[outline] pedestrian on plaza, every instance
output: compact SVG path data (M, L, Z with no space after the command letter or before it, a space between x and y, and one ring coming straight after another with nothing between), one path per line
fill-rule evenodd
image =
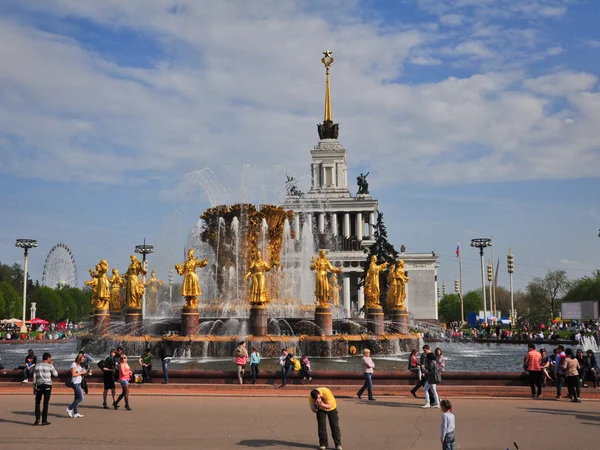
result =
M125 410L131 410L129 403L129 384L133 373L128 364L128 360L127 355L123 354L121 357L121 362L119 366L119 381L123 390L117 399L113 404L114 410L118 409L120 400L125 399Z
M565 371L567 384L570 398L572 398L571 402L581 403L580 396L579 363L571 349L570 348L565 351L566 357L561 362L561 368Z
M235 363L237 367L237 375L239 384L243 384L243 379L245 372L245 367L247 363L248 354L245 341L241 341L238 345L234 351Z
M525 366L529 376L530 385L532 398L538 398L541 396L542 388L542 371L541 364L542 356L535 348L535 344L531 343L528 346L528 352L524 360L524 366ZM537 393L535 392L537 387Z
M443 400L440 402L440 406L442 413L441 436L442 450L454 450L455 434L455 417L452 411L452 403L448 400Z
M427 353L427 362L424 369L426 381L424 386L425 396L425 403L421 408L439 408L439 399L436 387L442 381L440 369L436 361L435 353ZM431 393L434 395L430 395L430 387L431 389ZM431 400L433 400L433 404L431 404Z
M86 395L88 394L87 376L91 376L92 374L91 365L95 360L88 354L83 351L80 351L79 354L83 356L83 360L80 366L86 371L86 375L82 377L81 387Z
M139 359L139 363L142 369L142 382L144 383L152 381L150 376L150 372L152 369L152 360L153 356L150 350L150 348L146 348L144 353Z
M307 381L311 382L312 382L311 362L310 361L307 356L308 355L303 355L300 362L301 364L301 373L303 377L303 381L309 380Z
M555 376L557 393L555 398L560 399L562 394L562 387L566 382L566 376L565 371L562 367L562 363L566 356L563 345L559 345L557 348L557 352L555 360Z
M599 383L598 374L600 370L593 350L589 349L586 353L585 364L585 371L587 376L592 379L594 389L595 387L596 389Z
M293 356L289 354L288 350L284 348L280 357L279 363L281 367L282 377L282 385L279 387L285 387L287 383L287 378L290 374L292 370L293 366L292 360Z
M435 349L434 353L436 356L436 361L439 367L441 372L445 371L445 358L442 353L442 351L439 347Z
M70 418L83 418L84 416L78 412L78 406L84 399L84 394L81 385L83 377L87 372L82 366L85 357L79 353L70 367L71 382L74 393L74 400L68 407L66 411Z
M408 364L408 368L410 372L414 373L419 381L421 380L421 371L420 366L418 360L417 351L416 349L412 349L409 357ZM413 395L415 395L414 392Z
M41 414L42 425L51 425L48 421L48 409L52 388L52 377L58 378L58 374L51 359L51 354L47 352L43 354L43 362L39 364L36 364L33 374L33 389L35 397L35 421L32 425L38 425L40 421L40 416ZM43 410L40 414L40 404L43 396Z
M252 347L252 352L250 356L251 372L252 376L253 384L256 384L256 379L259 373L259 365L261 358L259 351L254 347Z
M579 363L579 379L580 385L582 388L586 388L590 387L585 383L585 374L586 376L585 367L585 359L584 354L582 349L577 349L576 352L576 358Z
M102 371L103 375L103 383L104 387L103 394L103 405L104 409L109 409L107 402L107 394L110 389L113 401L113 405L116 401L115 388L115 375L116 366L115 362L116 350L111 348L110 354L106 359L102 360L97 364Z
M548 372L550 365L550 358L547 354L547 352L546 348L541 348L540 351L541 358L542 382L542 387L546 387L547 383L546 384L546 380L552 381L552 379Z
M168 365L171 360L173 356L173 350L171 346L170 342L166 341L161 344L159 351L159 356L161 360L163 372L164 380L162 384L168 384L169 379L168 374Z
M416 391L417 393L418 389L424 386L426 382L425 371L425 364L426 366L428 356L431 352L430 346L426 344L422 348L423 352L420 356L419 363L419 367L421 371L421 378L417 384L413 388L410 393L417 399Z
M118 369L118 366L121 362L121 358L123 354L123 348L121 347L117 347L114 359L114 361Z
M25 365L23 369L24 377L23 382L27 384L29 376L33 376L34 370L37 363L37 357L34 353L34 349L29 349L25 359Z
M366 348L363 351L363 355L361 365L362 370L365 381L362 387L357 393L357 396L360 400L365 390L367 390L368 394L368 400L373 401L377 400L373 397L372 386L372 376L374 369L375 365L370 356L370 349Z
M332 436L336 450L342 450L341 435L336 399L328 388L321 387L311 391L309 395L309 404L312 412L316 413L318 428L319 446L319 450L326 450L328 446L327 421L329 421Z

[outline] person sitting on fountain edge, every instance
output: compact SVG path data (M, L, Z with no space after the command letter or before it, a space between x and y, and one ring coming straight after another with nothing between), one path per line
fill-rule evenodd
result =
M318 428L319 446L319 450L326 450L328 446L327 423L328 419L336 450L342 450L341 435L336 399L328 388L321 387L311 391L308 398L310 407L312 412L316 413Z

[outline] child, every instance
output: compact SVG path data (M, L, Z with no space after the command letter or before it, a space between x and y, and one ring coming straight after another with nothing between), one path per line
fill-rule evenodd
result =
M441 400L440 405L441 411L443 412L442 419L441 432L441 436L442 450L454 450L455 434L455 417L452 411L452 406L450 400Z
M304 355L301 360L301 372L303 376L303 380L306 381L308 377L308 382L312 382L311 369L311 364L307 356L305 355Z

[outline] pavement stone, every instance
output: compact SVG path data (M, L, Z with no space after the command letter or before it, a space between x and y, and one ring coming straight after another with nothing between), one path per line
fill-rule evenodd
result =
M84 419L70 419L64 411L72 399L72 395L54 393L51 400L49 419L52 425L33 427L33 396L0 394L0 449L36 445L51 449L114 449L116 444L128 448L164 448L224 450L281 449L307 449L318 448L316 421L308 406L308 388L301 397L282 398L247 396L192 396L184 392L179 395L131 395L132 410L103 410L101 395L88 395L80 407ZM580 404L550 399L459 399L452 399L457 423L456 449L504 450L515 449L513 442L517 443L520 450L543 448L547 450L575 447L579 450L597 450L600 444L600 401L586 401ZM439 439L441 412L437 409L422 410L423 399L380 397L375 403L353 398L337 398L344 449L405 449L426 450L442 448ZM559 436L569 437L567 446Z

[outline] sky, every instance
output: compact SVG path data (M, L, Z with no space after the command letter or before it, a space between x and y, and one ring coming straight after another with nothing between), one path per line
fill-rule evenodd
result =
M389 240L398 248L404 244L409 252L436 252L440 257L439 279L451 292L459 271L454 249L462 241L464 290L480 287L479 255L469 244L472 238L493 237L495 258L500 260L499 284L507 287L506 255L510 246L515 257L514 287L521 289L550 269L564 269L572 279L583 276L600 267L600 179L600 95L597 84L600 65L600 3L594 0L367 0L295 1L50 0L42 2L0 0L0 263L22 263L23 251L13 245L17 238L37 238L39 247L29 252L30 277L41 280L46 256L55 243L66 243L76 259L80 285L100 258L124 271L135 246L145 241L157 247L150 263L165 280L168 268L181 259L189 231L210 203L249 201L256 203L281 202L286 173L294 175L306 191L310 182L310 151L318 140L316 124L322 120L324 88L323 50L331 49L335 58L331 71L333 120L340 123L339 141L348 150L349 184L361 172L369 172L370 191L384 214Z

